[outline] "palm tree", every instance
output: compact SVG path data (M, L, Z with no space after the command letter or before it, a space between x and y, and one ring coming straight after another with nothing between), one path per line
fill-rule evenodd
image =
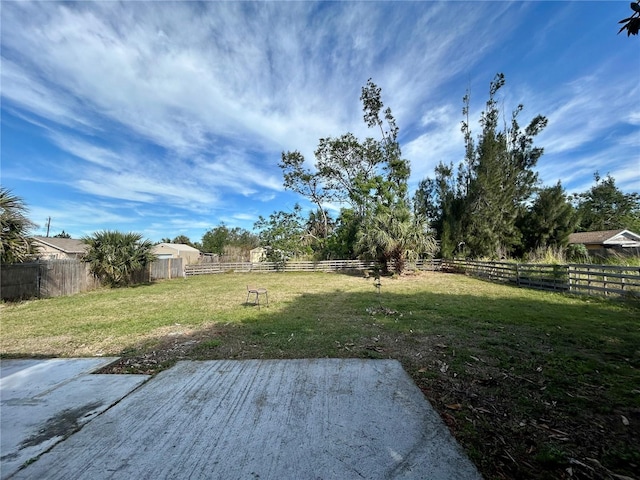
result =
M140 271L157 257L151 252L153 245L151 241L142 239L142 235L135 233L126 233L106 230L94 233L92 237L85 237L81 240L89 246L89 248L83 259L89 263L93 274L112 287L125 286L132 284L134 274Z
M383 273L388 273L389 263L393 265L394 273L401 274L404 270L407 261L414 261L422 254L433 255L437 249L437 244L433 236L428 230L428 223L424 217L417 215L413 215L405 208L389 211L383 211L378 213L365 223L358 236L357 247L360 252L366 256L373 257L381 263Z
M28 235L29 230L37 226L26 217L27 209L23 201L20 197L14 195L6 188L0 187L0 230L1 240L0 261L3 263L14 263L23 262L28 259L29 255L34 253L31 239Z

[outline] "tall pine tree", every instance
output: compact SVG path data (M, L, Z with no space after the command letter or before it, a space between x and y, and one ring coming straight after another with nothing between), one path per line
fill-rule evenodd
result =
M560 181L555 186L543 188L538 192L534 201L519 221L520 229L523 235L523 253L540 248L564 248L568 243L569 235L575 231L578 220L575 210L569 202Z
M462 251L473 257L496 257L513 254L521 245L522 237L516 221L523 214L526 201L531 197L537 182L537 175L534 168L544 149L533 146L534 137L547 125L547 118L537 115L523 131L517 120L524 106L518 105L513 112L509 123L500 128L501 116L497 94L505 83L504 75L499 73L490 84L489 98L479 121L482 131L474 141L469 120L469 109L470 97L468 91L464 98L462 130L465 140L465 159L460 164L454 176L453 166L448 167L441 164L436 168L436 180L427 179L421 183L415 202L434 215L434 225L441 240L441 255L446 256Z

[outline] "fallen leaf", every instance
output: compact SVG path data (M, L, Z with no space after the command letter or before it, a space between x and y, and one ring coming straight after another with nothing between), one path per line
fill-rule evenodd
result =
M628 426L629 426L629 422L628 418L623 415L621 415L621 418L623 425Z
M458 403L454 403L456 404L452 404L446 405L446 408L453 410L461 410L462 408L462 404Z

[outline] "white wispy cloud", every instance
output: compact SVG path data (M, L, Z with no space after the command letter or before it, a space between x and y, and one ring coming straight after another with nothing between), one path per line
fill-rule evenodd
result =
M51 152L40 152L32 162L42 174L23 162L20 151L2 175L68 188L85 196L127 202L138 222L156 211L181 211L171 228L183 228L184 215L192 215L194 224L203 229L208 217L249 222L283 198L282 176L277 164L282 150L300 150L310 164L319 138L351 132L361 137L378 135L363 124L359 93L369 76L382 88L385 105L391 107L401 129L403 154L412 161L412 186L429 174L439 161L458 163L465 151L460 126L461 99L467 86L474 88L472 122L476 122L483 105L478 103L495 72L512 67L501 58L513 51L534 63L547 53L548 36L576 14L575 4L558 5L531 37L517 37L520 28L526 27L537 2L4 2L2 8L2 109L31 123L40 137L51 144ZM607 158L615 158L615 177L629 189L637 178L632 160L637 148L638 104L628 100L640 97L640 88L632 75L620 75L617 54L593 68L582 68L549 89L540 82L542 71L519 76L520 85L508 88L502 97L508 109L522 102L528 111L548 116L549 126L536 142L547 150L539 166L545 181L584 182L594 166L604 172ZM557 55L569 61L581 45L573 44ZM123 214L107 203L99 204L106 214L118 217Z
M548 100L539 102L540 107L548 112L549 128L540 136L548 153L560 153L578 148L615 129L615 125L633 124L634 115L639 102L631 100L640 96L640 90L635 79L631 77L621 77L613 85L611 81L612 73L611 69L602 68L588 76L577 78L568 84L558 88L550 95Z

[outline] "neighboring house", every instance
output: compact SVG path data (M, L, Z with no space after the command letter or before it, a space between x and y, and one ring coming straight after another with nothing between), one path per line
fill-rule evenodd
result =
M37 249L37 257L43 260L78 259L82 257L87 250L88 245L77 239L51 237L33 236L33 244Z
M610 253L614 252L635 255L640 255L640 235L625 229L620 229L616 230L583 232L574 233L569 236L569 244L584 244L590 255L606 256Z
M266 249L262 247L258 247L251 250L250 251L250 262L253 263L258 263L265 260L266 258Z
M183 258L183 265L190 264L194 264L198 263L201 255L200 250L185 244L159 243L152 248L152 253L156 255L159 259L168 258Z

